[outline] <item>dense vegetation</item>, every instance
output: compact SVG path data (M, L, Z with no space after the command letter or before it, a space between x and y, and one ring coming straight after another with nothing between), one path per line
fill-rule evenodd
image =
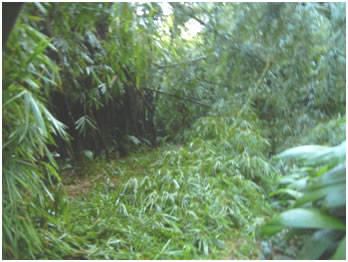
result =
M326 258L345 259L345 96L346 68L345 3L25 3L3 50L2 112L3 116L2 241L3 259L264 259L313 259Z

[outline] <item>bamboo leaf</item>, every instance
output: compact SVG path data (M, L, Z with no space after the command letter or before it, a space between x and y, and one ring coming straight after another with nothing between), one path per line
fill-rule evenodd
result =
M40 110L38 105L36 101L30 93L29 92L25 94L26 98L29 102L30 103L33 114L43 135L46 136L47 134L46 126Z
M127 139L136 145L142 144L141 143L141 141L137 138L134 136L129 135L128 134Z
M61 182L61 179L59 175L55 169L54 167L47 163L43 162L42 163L48 170L50 172L56 177L59 182Z
M68 141L69 137L65 130L67 127L63 123L59 121L48 111L46 107L41 104L40 103L40 107L43 113L47 119L53 126L54 127L52 130L54 134L56 134L56 130L60 137L62 138L67 141Z
M42 4L38 2L34 2L34 5L39 9L42 14L46 15L47 14L47 10Z
M303 196L303 193L297 191L289 188L281 188L283 189L279 189L269 194L270 197L281 194L286 194L291 196L295 198L295 199L299 198Z
M50 45L50 41L48 40L46 36L42 35L41 40L29 57L25 63L26 67L27 66L35 59L39 56L43 55L43 53L47 46ZM54 48L53 45L52 47Z
M82 151L83 153L88 159L93 160L93 152L89 150L84 150Z
M27 92L27 90L22 90L22 91L7 101L5 101L7 102L3 104L3 108L4 108L9 104L13 102L13 101L26 94Z
M312 145L308 145L306 146L301 146L288 149L277 155L278 158L285 159L304 158L311 156L317 153L331 148L326 146Z
M296 202L295 207L299 207L305 204L305 203L312 202L319 200L323 198L326 198L326 203L327 207L332 208L341 207L339 206L344 206L346 202L345 199L345 188L346 188L345 184L339 184L341 185L337 185L329 186L305 193L302 197L298 198Z
M335 184L339 184L346 183L346 166L345 164L341 164L339 165L320 176L312 180L311 183L310 189L316 189L327 186Z
M161 255L162 255L165 250L170 243L171 241L171 239L169 239L163 247L161 251L154 257L154 260L157 260L160 256Z
M345 230L345 224L339 220L333 217L321 212L317 209L295 208L297 209L292 209L284 212L279 215L274 221L276 224L288 227L301 228L309 228L330 229Z
M346 260L346 237L344 237L341 241L335 253L334 254L330 259L333 260Z
M35 89L39 89L40 87L36 82L29 77L28 77L23 80L31 87Z

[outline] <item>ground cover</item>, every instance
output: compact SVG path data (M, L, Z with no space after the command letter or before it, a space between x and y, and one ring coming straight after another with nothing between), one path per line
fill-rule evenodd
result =
M66 183L65 189L70 197L63 200L61 206L69 211L61 223L55 224L46 232L47 246L41 258L52 259L70 258L107 259L215 259L227 257L243 259L257 258L259 254L258 248L260 244L256 239L257 228L264 223L265 218L273 214L269 201L268 194L262 185L275 176L276 171L262 153L270 145L258 129L259 121L251 112L241 122L232 116L236 109L231 108L231 115L219 116L218 109L206 117L199 119L185 135L185 142L180 145L167 144L154 150L146 150L132 154L128 157L108 160L102 158L83 162L83 167L79 169L80 178L71 181L68 170L64 179Z

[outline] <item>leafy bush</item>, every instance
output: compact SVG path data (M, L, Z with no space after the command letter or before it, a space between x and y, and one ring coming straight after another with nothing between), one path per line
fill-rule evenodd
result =
M299 159L302 164L302 168L295 169L294 172L280 178L279 183L285 186L272 193L272 196L276 195L287 196L285 200L287 204L290 208L274 218L267 224L263 228L263 234L268 235L272 235L286 228L315 229L311 237L307 239L303 248L296 258L301 259L317 259L322 258L345 259L345 228L346 206L346 168L345 164L346 148L346 144L344 140L340 145L333 147L311 145L292 148L281 153L278 157L281 159ZM290 197L295 201L286 201Z
M185 132L185 138L188 144L198 146L208 144L215 152L221 156L221 165L220 169L232 175L237 174L252 180L263 186L267 187L268 182L272 180L278 172L267 159L268 154L270 153L271 147L270 143L266 136L266 128L264 122L260 120L250 105L243 106L236 102L220 100L212 106L211 110L206 117L202 117L195 122L191 128ZM228 166L230 168L221 169Z
M346 126L341 122L345 122L345 116L341 117L340 115L327 119L326 116L323 120L318 117L312 116L307 114L303 114L302 116L297 118L296 122L294 125L295 127L291 135L286 138L282 145L279 146L279 150L285 150L287 146L297 144L318 144L323 145L334 146L338 144L345 139L346 133Z
M50 150L54 145L54 138L59 136L66 140L68 136L65 132L65 125L57 120L48 110L43 95L48 88L56 88L55 80L59 79L57 66L43 53L46 48L55 49L46 36L30 26L31 21L36 17L24 16L19 22L10 37L4 53L3 64L3 101L2 110L4 122L2 132L3 141L2 150L3 155L2 178L3 188L2 201L3 256L7 259L33 259L37 251L43 248L37 224L43 227L52 216L46 208L53 205L56 200L47 187L52 178L60 179L57 171L58 167ZM25 40L21 39L24 34Z

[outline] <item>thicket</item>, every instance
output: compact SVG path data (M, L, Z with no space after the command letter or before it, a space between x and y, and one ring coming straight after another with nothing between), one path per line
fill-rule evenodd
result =
M239 228L254 239L256 230L274 211L269 205L268 193L276 189L273 183L282 171L290 170L290 165L279 166L272 156L290 147L305 144L322 144L335 146L345 140L345 125L336 126L335 121L345 115L345 3L170 3L171 14L159 3L26 3L3 50L3 134L3 258L23 259L28 258L197 258L204 256L217 256L234 229ZM170 142L182 145L154 155L159 161L142 161L152 167L141 176L127 179L112 193L106 192L103 183L95 187L89 198L71 201L65 197L60 175L66 160L77 166L86 155L89 160L112 159L119 155L126 156L141 148L153 148ZM190 35L189 26L195 23L202 29L195 35ZM112 167L102 180L127 171L114 171ZM130 220L135 227L127 226Z

